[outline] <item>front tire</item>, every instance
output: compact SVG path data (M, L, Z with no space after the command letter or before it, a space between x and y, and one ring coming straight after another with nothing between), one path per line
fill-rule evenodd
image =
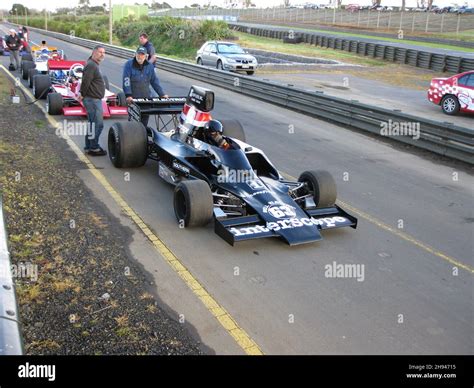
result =
M205 226L213 219L213 197L208 183L202 180L193 180L191 181L184 181L179 183L174 190L174 209L176 217L179 222L184 222L184 227Z
M224 70L223 65L221 60L218 60L216 67L218 70Z
M441 102L441 106L444 113L448 115L455 115L459 112L460 108L459 100L458 100L456 96L452 95L447 95L445 96L444 96Z
M299 182L304 182L309 192L313 194L314 201L318 208L332 207L335 204L337 196L337 188L334 179L330 173L324 170L313 170L303 172L298 179Z
M147 159L148 153L147 134L146 129L141 122L130 121L128 122L118 122L113 124L109 130L108 137L108 149L109 157L113 165L118 168L129 168L140 167L144 165Z
M202 66L203 64L202 60L203 59L199 58L197 60L197 65L198 65Z
M49 93L47 96L47 110L48 114L53 115L58 115L62 114L63 108L63 99L60 93Z
M246 71L247 75L254 75L255 71Z

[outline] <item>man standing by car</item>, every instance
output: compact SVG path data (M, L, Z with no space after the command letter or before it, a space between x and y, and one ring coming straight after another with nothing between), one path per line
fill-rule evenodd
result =
M142 33L139 37L139 41L140 45L141 46L145 48L148 55L147 59L149 63L153 64L154 65L156 61L156 52L154 47L152 43L148 40L148 36L146 33Z
M139 41L140 45L141 46L145 48L147 52L147 61L155 66L156 62L156 52L154 47L152 43L149 41L148 36L146 33L141 33L139 37ZM158 97L158 96L152 87L150 87L150 97Z
M148 62L147 57L147 50L143 47L139 47L134 58L127 61L125 64L123 72L123 90L127 99L127 103L130 104L133 98L150 98L151 96L150 87L152 87L160 97L165 98L169 96L165 94L155 73L154 65ZM148 125L149 115L142 115L142 123L146 126Z
M10 52L10 64L9 69L13 71L20 68L20 62L19 51L22 46L22 42L14 29L9 29L9 35L6 39L5 42ZM14 65L14 60L16 64L16 68Z
M105 59L105 47L98 45L94 47L92 54L89 58L83 72L80 93L78 98L83 104L86 110L90 127L88 133L85 138L85 152L92 156L102 156L108 154L99 146L99 138L104 126L103 121L102 99L105 95L105 83L99 69L99 65Z

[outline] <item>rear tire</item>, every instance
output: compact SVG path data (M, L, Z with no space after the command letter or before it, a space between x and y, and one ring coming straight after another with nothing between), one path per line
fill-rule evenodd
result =
M313 194L314 201L318 208L331 207L335 204L337 196L337 188L334 179L330 173L324 170L314 170L312 171L306 171L301 174L298 180L300 182L305 182L309 191Z
M57 93L49 93L47 96L47 110L48 114L53 115L58 115L62 114L63 110L63 99L61 94Z
M119 92L117 95L117 102L118 106L122 107L126 107L127 105L126 97L124 92Z
M184 221L184 227L205 226L213 219L213 197L208 183L202 180L193 180L191 181L184 181L179 183L174 190L174 209L176 217L179 222Z
M47 92L48 92L51 87L51 81L49 75L43 75L42 74L34 76L33 81L33 93L35 98L38 99L46 99Z
M105 88L108 90L110 90L110 86L109 81L107 76L103 75L102 77L104 82Z
M225 136L237 139L241 141L246 142L246 138L244 130L239 120L220 120L223 126L223 132L224 136Z
M458 100L456 96L452 95L447 95L442 98L441 105L443 112L448 115L456 115L459 111L460 109L460 105Z
M247 75L254 75L255 71L246 71Z
M146 129L141 122L129 121L127 122L118 122L113 124L109 130L108 137L108 149L109 157L113 165L118 168L129 168L140 167L144 165L147 159L148 154L147 133Z
M31 54L29 53L27 53L22 56L22 61L29 61L33 62L33 58Z
M37 69L33 68L30 68L28 72L28 84L29 88L32 88L33 86L33 80L34 76L38 74L38 73Z
M35 64L31 61L27 61L23 60L21 64L22 76L23 80L27 80L28 78L28 74L29 70L35 67Z

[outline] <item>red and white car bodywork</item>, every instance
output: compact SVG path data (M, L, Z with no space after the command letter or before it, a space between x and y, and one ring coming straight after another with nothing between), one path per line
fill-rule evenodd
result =
M85 65L85 61L57 60L48 60L48 75L38 75L34 77L34 83L42 89L48 89L45 94L46 100L46 107L49 114L53 115L76 116L87 116L87 112L82 102L78 100L81 82L81 78L74 78L74 71L82 70ZM116 94L109 91L107 77L104 76L104 81L106 85L106 90L104 98L102 99L103 117L108 118L112 116L124 115L128 115L126 100L123 92ZM35 96L40 95L42 91L33 89ZM41 80L37 77L43 77Z
M428 98L430 102L441 106L444 113L451 115L457 114L459 112L474 113L474 71L469 71L467 72L461 73L448 78L436 78L432 79L428 93Z

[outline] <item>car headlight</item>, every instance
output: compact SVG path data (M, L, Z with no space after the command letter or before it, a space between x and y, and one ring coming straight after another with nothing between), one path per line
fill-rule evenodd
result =
M225 60L229 63L236 63L236 61L234 59L230 58L225 58Z

